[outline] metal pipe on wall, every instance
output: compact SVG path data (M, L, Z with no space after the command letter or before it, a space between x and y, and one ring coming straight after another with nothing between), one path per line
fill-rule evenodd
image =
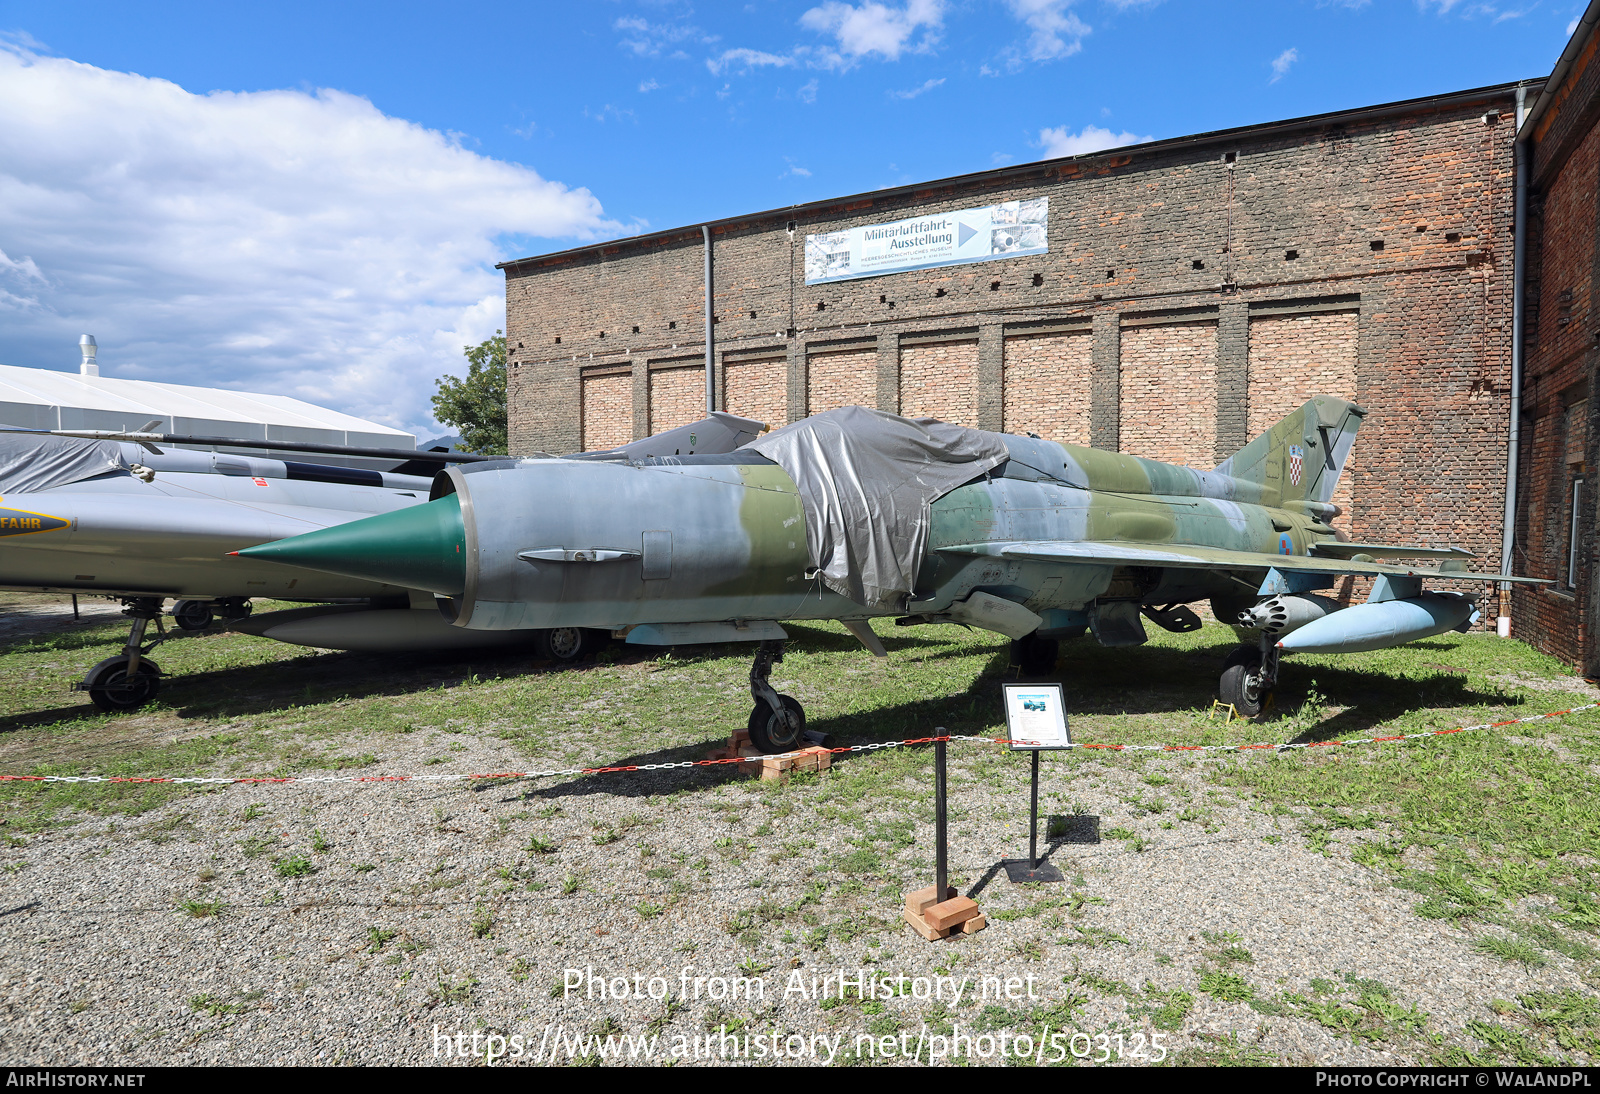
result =
M1517 124L1514 149L1515 164L1512 345L1511 364L1508 448L1500 573L1511 573L1518 488L1522 375L1523 369L1527 199L1529 160L1529 139L1522 134L1525 111L1525 88L1519 86L1516 93ZM1499 590L1497 632L1500 637L1510 637L1510 583L1502 583Z
M706 408L708 415L716 412L715 368L714 364L715 338L713 251L710 226L702 225L702 232L704 252L705 347Z

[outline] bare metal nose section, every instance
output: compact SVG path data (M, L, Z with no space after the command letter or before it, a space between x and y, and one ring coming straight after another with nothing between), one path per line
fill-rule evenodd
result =
M466 544L459 496L451 494L428 503L241 550L237 555L458 597L465 592Z

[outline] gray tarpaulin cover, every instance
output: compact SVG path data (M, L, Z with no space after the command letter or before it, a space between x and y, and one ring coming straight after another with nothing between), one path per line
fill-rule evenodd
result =
M120 443L73 438L19 434L0 434L0 495L38 492L128 467Z
M811 556L826 586L864 606L899 608L913 589L929 535L931 502L1005 461L1008 451L998 435L927 419L911 419L855 406L813 415L745 446L776 462L796 483L801 495Z

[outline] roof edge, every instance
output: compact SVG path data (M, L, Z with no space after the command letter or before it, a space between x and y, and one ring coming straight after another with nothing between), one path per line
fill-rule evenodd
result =
M737 215L495 263L495 269L508 270L523 265L596 252L606 248L636 245L689 233L698 234L702 225L715 229L770 219L788 218L866 199L880 199L928 189L963 185L982 180L1018 177L1065 164L1083 164L1114 156L1163 151L1237 139L1241 137L1319 127L1341 121L1356 121L1404 113L1422 108L1442 108L1514 93L1519 86L1539 85L1541 104L1545 99L1546 77L1529 79L1370 106L1199 133L998 168ZM1600 0L1592 0L1587 18L1600 10Z

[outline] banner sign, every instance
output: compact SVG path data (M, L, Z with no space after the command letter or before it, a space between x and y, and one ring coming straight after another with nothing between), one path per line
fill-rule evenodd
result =
M923 216L893 222L805 236L805 284L810 285L920 269L1048 253L1047 225L1048 197Z

